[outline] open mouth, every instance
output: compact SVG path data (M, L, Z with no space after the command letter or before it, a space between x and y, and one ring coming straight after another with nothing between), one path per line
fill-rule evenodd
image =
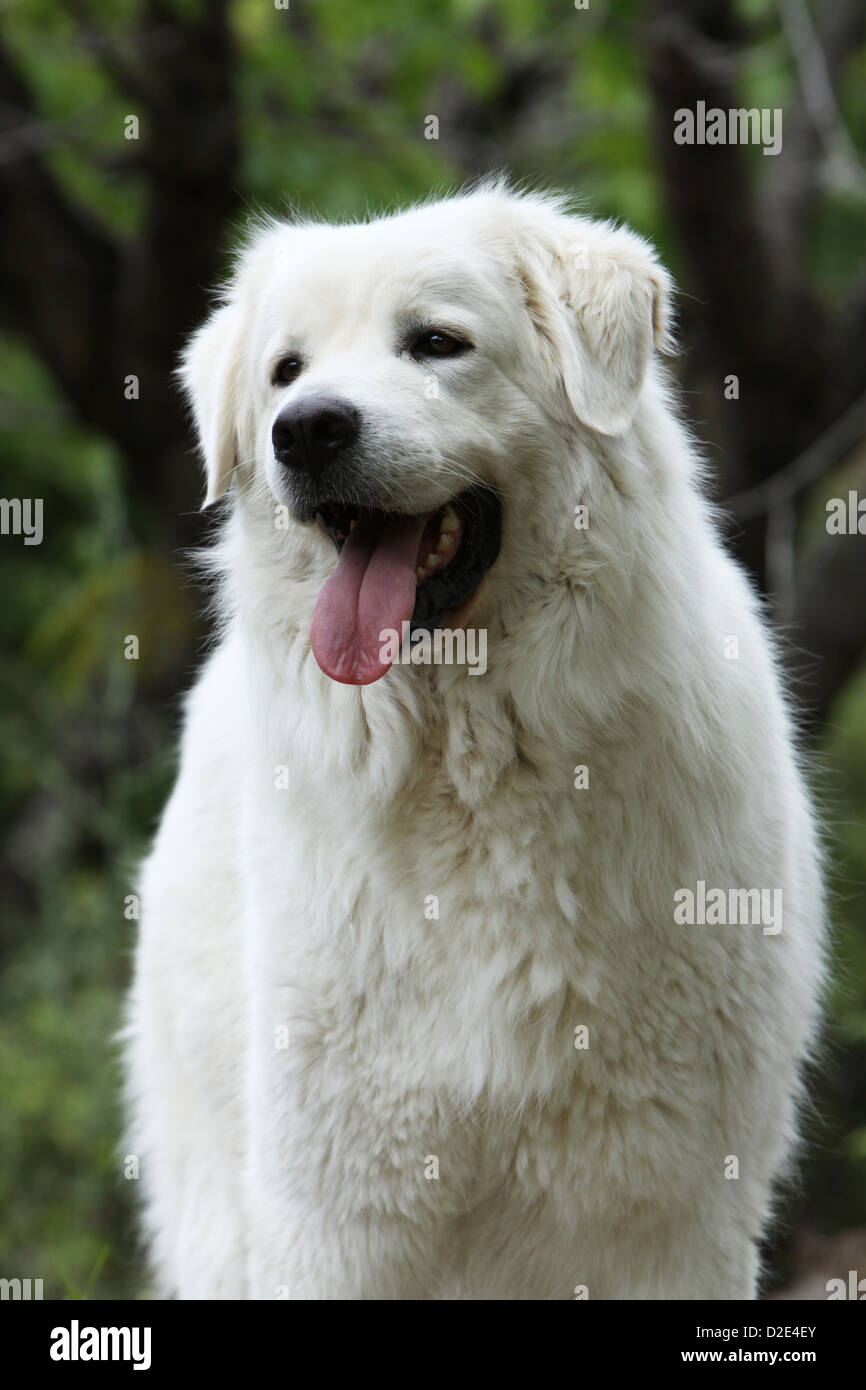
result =
M337 570L325 584L315 609L310 639L318 664L332 679L349 684L367 684L382 677L391 662L381 655L386 633L402 633L406 620L412 629L432 629L473 595L498 554L501 531L501 504L494 490L472 486L436 511L416 516L327 502L318 507L317 520L333 541L341 557Z

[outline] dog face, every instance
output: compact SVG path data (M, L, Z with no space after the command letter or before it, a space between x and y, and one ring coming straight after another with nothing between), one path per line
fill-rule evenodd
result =
M370 223L340 226L269 224L242 255L225 303L191 342L181 371L196 417L208 481L207 503L217 500L237 473L241 503L250 506L264 493L287 509L294 525L309 528L333 567L313 617L311 639L319 665L336 680L366 684L388 669L378 657L382 630L460 622L480 589L520 565L520 532L534 513L568 498L567 442L580 430L615 436L629 430L653 347L665 345L668 280L644 243L630 233L569 215L560 201L493 187Z

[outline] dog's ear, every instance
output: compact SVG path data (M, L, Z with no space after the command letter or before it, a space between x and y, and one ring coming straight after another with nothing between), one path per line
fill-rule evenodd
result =
M240 312L237 304L229 303L217 309L203 326L195 332L186 346L178 373L193 414L206 476L205 508L219 499L227 490L239 456L237 417L239 393L240 345Z
M674 350L669 327L672 282L647 243L627 230L574 217L558 216L524 258L523 276L529 310L562 379L569 400L578 418L601 434L615 436L624 432L632 420L653 349L666 353Z

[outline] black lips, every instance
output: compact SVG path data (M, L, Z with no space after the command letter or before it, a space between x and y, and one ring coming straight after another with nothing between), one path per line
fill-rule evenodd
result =
M473 487L458 495L451 504L461 521L463 529L460 546L452 563L441 573L435 573L418 586L412 620L412 628L432 630L446 613L455 609L468 600L477 589L484 575L498 557L501 541L501 505L498 495L491 489Z

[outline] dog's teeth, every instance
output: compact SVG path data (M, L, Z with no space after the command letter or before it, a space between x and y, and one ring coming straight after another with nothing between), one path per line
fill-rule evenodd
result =
M426 570L420 566L416 568L416 577L419 581L423 581L426 576Z
M440 536L437 545L437 552L442 554L453 549L453 540L451 534L443 532Z
M433 553L428 554L426 564L428 568L432 568L438 566L440 562L440 556Z
M442 520L440 524L440 532L446 534L458 531L460 528L460 522L452 506L449 503L444 510Z

